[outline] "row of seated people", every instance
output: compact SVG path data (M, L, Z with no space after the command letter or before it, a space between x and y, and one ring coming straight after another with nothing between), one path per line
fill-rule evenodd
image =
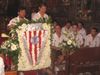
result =
M64 27L60 27L62 26L58 24L57 23L54 27L55 32L52 34L52 56L56 56L51 58L53 58L52 60L53 66L54 64L53 68L54 66L55 75L56 75L60 74L57 72L64 70L65 70L65 66L66 62L65 57L66 57L64 52L62 52L61 47L60 49L59 44L63 42L63 40L67 40L66 41L69 39L75 39L76 43L78 47L78 48L87 47L100 47L100 33L99 33L97 28L96 27L92 27L90 30L90 32L91 33L87 34L86 30L83 26L83 24L84 23L80 22L73 24L72 23L68 21L69 22L66 22Z
M84 29L83 24L84 23L80 22L73 24L70 23L72 22L67 22L64 27L61 28L61 26L59 24L55 25L54 29L55 31L54 35L53 33L52 46L57 47L59 47L59 44L64 40L68 41L66 40L71 39L75 39L76 43L79 48L84 47L100 47L100 32L97 31L99 30L95 27L90 28L90 32L88 35L85 28Z

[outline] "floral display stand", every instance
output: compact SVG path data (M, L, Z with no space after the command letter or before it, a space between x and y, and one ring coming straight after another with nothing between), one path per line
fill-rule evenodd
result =
M27 21L23 21L15 24L18 24L12 29L7 37L8 37L8 40L7 40L2 44L0 48L1 52L5 53L4 54L7 58L6 57L7 66L10 66L9 72L7 69L6 75L16 75L17 73L17 71L25 73L26 72L30 71L34 70L33 71L49 67L51 64L50 54L51 54L50 44L51 40L50 41L51 37L51 23L50 25L49 20L44 20L46 21L39 21L35 22L34 20L33 22ZM11 71L11 70L15 70L16 71ZM10 61L10 65L9 63Z

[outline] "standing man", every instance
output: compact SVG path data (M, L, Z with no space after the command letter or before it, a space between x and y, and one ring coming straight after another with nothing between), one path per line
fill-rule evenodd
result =
M18 12L18 16L14 18L9 22L8 27L10 29L16 26L18 22L25 20L29 21L25 18L26 14L26 11L24 7L20 7L22 8L19 8Z
M33 20L35 21L41 19L39 18L44 19L48 19L48 15L46 14L47 6L44 4L40 4L38 13L36 13L32 19Z

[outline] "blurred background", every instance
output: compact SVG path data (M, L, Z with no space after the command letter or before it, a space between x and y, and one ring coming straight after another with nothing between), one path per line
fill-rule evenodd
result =
M47 14L52 17L53 21L56 21L62 24L60 25L63 25L64 21L68 20L75 21L83 21L85 24L85 28L87 28L93 25L98 26L96 27L100 28L100 13L99 15L100 11L100 0L0 0L0 33L3 32L7 32L7 25L10 19L11 19L16 16L17 16L17 11L20 6L25 6L27 11L27 16L25 16L29 19L31 18L31 14L33 9L36 13L38 10L38 5L41 3L46 3L48 7L47 10Z

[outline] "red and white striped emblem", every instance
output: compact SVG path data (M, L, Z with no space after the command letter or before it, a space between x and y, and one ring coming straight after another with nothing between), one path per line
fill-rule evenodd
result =
M42 49L42 43L44 42L42 42L44 38L46 31L44 30L35 30L31 31L25 31L24 34L25 38L26 36L27 46L29 51L29 55L30 54L33 65L34 65L38 62L37 61L39 54L41 47Z

